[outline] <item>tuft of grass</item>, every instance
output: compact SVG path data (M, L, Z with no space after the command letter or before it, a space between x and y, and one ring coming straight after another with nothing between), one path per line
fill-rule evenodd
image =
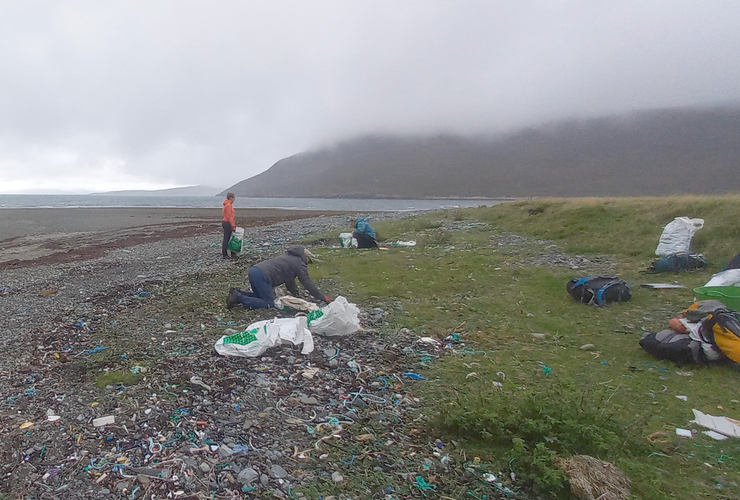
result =
M648 445L628 430L633 426L622 420L610 405L608 390L602 386L582 386L572 381L563 381L557 376L542 375L535 385L525 378L500 382L500 387L492 384L484 385L462 384L442 371L443 382L438 385L440 389L436 396L448 403L437 408L434 421L440 430L460 437L467 438L496 449L498 454L511 459L509 466L516 475L530 484L539 492L557 495L567 490L566 475L552 463L556 457L583 454L614 461L624 449L648 451Z
M136 384L141 379L142 375L140 374L133 374L129 371L109 371L99 374L96 379L95 383L98 388L104 388L110 385L114 385L122 384L127 386Z

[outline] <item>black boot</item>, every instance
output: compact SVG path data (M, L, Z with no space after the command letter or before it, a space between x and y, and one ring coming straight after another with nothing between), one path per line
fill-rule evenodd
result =
M232 287L229 292L228 296L226 300L226 306L229 310L230 309L240 304L239 303L237 288Z

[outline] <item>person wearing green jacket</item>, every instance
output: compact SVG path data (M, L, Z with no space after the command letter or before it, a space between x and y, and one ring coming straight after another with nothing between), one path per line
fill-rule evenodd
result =
M375 231L365 218L361 218L351 219L350 223L353 225L353 237L358 241L358 248L379 248L377 241L377 235Z

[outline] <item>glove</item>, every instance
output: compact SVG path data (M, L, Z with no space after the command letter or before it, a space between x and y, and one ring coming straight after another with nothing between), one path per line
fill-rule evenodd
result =
M328 303L330 303L332 299L330 299L332 298L328 295L325 296L325 301Z

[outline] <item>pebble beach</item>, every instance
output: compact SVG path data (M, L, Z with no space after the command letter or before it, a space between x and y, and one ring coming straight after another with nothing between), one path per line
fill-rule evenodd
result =
M197 498L214 491L224 495L261 492L284 498L293 487L310 479L292 471L298 469L297 446L310 448L315 437L285 425L285 413L308 422L350 425L371 409L364 399L349 407L336 398L359 388L350 360L379 368L386 362L376 356L388 346L376 336L385 315L382 307L362 311L361 318L367 334L360 338L324 342L310 357L288 347L256 360L217 357L213 351L214 334L204 335L204 329L245 326L228 319L228 311L220 304L227 290L214 290L216 318L210 313L195 322L179 322L147 308L157 294L188 295L177 286L197 286L201 277L225 275L281 252L287 244L315 233L346 230L349 215L275 210L237 212L237 224L245 227L246 250L238 261L221 259L218 211L193 209L59 209L5 211L0 248L0 379L0 489L19 498ZM137 383L100 385L107 373L131 370ZM126 324L126 338L102 343L101 330ZM319 388L308 379L312 369L333 370ZM394 417L414 408L412 400L394 406ZM375 213L373 220L406 216L410 213ZM18 224L29 231L6 238Z

